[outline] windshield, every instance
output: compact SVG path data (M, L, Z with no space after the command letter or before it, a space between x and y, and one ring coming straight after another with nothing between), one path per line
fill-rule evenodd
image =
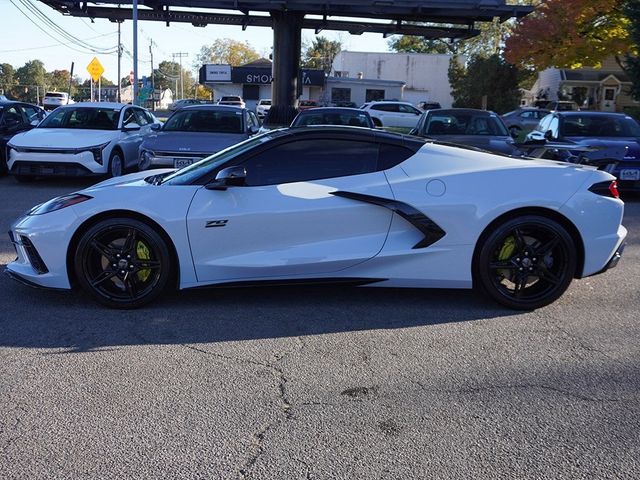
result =
M242 111L238 110L233 111L186 109L173 114L167 121L161 130L166 131L199 132L220 133L243 133Z
M45 96L46 97L63 98L65 98L66 93L46 93Z
M424 133L427 135L475 135L498 136L509 136L506 128L500 119L494 115L478 114L467 112L460 112L442 113L438 112L429 115L425 124Z
M111 108L95 108L79 107L77 108L59 108L55 110L50 114L39 124L37 128L58 128L81 129L113 130L117 129L120 110Z
M318 110L312 109L298 115L294 120L291 127L298 127L314 125L340 125L373 128L370 118L366 113L358 111L348 112L318 112Z
M183 168L162 179L162 184L179 185L187 185L191 184L203 176L223 165L237 156L242 154L264 143L272 140L286 134L286 130L273 130L257 136L255 136L203 159L189 166Z
M590 137L640 137L640 127L636 121L629 117L624 117L601 115L586 115L572 115L564 118L562 129L562 136Z

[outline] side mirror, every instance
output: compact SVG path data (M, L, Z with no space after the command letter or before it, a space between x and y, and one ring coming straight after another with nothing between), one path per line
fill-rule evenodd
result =
M133 122L123 126L122 130L125 131L129 132L132 131L139 131L141 128L139 124Z
M544 134L544 138L549 141L553 140L553 135L551 130L547 130Z
M215 181L205 186L206 189L211 190L225 190L230 186L244 186L247 173L244 166L232 166L220 170L216 176Z
M260 127L255 125L251 125L249 128L249 133L253 135L259 133L260 129Z
M163 125L155 123L150 126L151 130L155 131L159 131Z

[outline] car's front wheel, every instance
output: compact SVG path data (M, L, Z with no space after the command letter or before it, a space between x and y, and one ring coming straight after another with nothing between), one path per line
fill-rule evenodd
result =
M486 236L479 247L474 263L474 280L488 295L501 304L514 309L529 310L539 308L550 304L562 295L568 287L576 270L577 258L575 244L565 227L552 219L536 215L526 215L506 221Z
M124 161L122 153L118 150L114 150L110 156L109 165L109 175L112 177L116 177L121 176L124 172Z
M171 260L168 246L161 236L151 227L145 223L131 218L113 218L101 221L89 228L79 240L74 259L75 275L82 289L99 302L113 308L137 308L152 301L162 293L166 287L171 274Z

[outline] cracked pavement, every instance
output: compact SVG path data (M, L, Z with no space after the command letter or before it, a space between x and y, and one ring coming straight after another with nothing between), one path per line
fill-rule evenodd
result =
M470 292L446 290L406 290L333 287L295 287L201 290L170 294L149 308L133 311L108 311L80 295L33 290L0 276L0 479L156 478L261 479L467 479L471 478L640 479L640 196L628 197L625 224L630 231L629 242L619 266L606 274L574 282L563 298L547 308L527 313L508 311ZM32 205L83 186L80 180L41 181L26 186L0 177L0 223L5 226ZM0 264L6 264L14 256L7 237L0 235Z

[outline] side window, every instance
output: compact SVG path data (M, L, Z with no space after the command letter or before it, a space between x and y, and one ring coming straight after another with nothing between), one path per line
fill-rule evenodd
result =
M401 105L398 105L400 113L408 113L416 115L416 114L420 114L421 112L413 107L408 105L404 105L400 104Z
M22 105L21 107L25 114L27 118L27 122L30 123L35 120L40 120L43 118L40 109L29 105Z
M547 130L551 130L553 138L558 138L559 122L558 118L557 117L553 117Z
M394 167L414 155L414 151L408 148L399 145L381 144L379 148L378 170L385 170Z
M536 128L536 130L541 132L544 133L548 130L549 130L549 125L553 117L553 115L549 114L542 119Z
M148 111L146 111L145 109L144 114L149 124L151 124L155 123L155 119L152 114Z
M125 126L131 123L137 122L135 112L133 108L126 108L123 114L123 120L122 125Z
M390 112L398 112L400 107L396 104L376 104L371 107L371 110L376 110Z
M23 116L22 111L15 106L11 106L6 108L5 107L2 117L2 121L3 125L9 127L13 127L17 125L25 123L25 120Z
M247 171L246 185L251 186L272 185L362 174L374 172L377 166L378 147L377 143L347 140L319 139L310 139L290 142L272 148L254 156L243 163Z
M533 119L537 118L535 112L528 110L530 111L525 111L521 112L520 117L522 118L529 119Z
M135 108L137 109L134 109L135 113L135 121L138 125L142 126L146 126L150 123L148 120L144 110L139 109Z

